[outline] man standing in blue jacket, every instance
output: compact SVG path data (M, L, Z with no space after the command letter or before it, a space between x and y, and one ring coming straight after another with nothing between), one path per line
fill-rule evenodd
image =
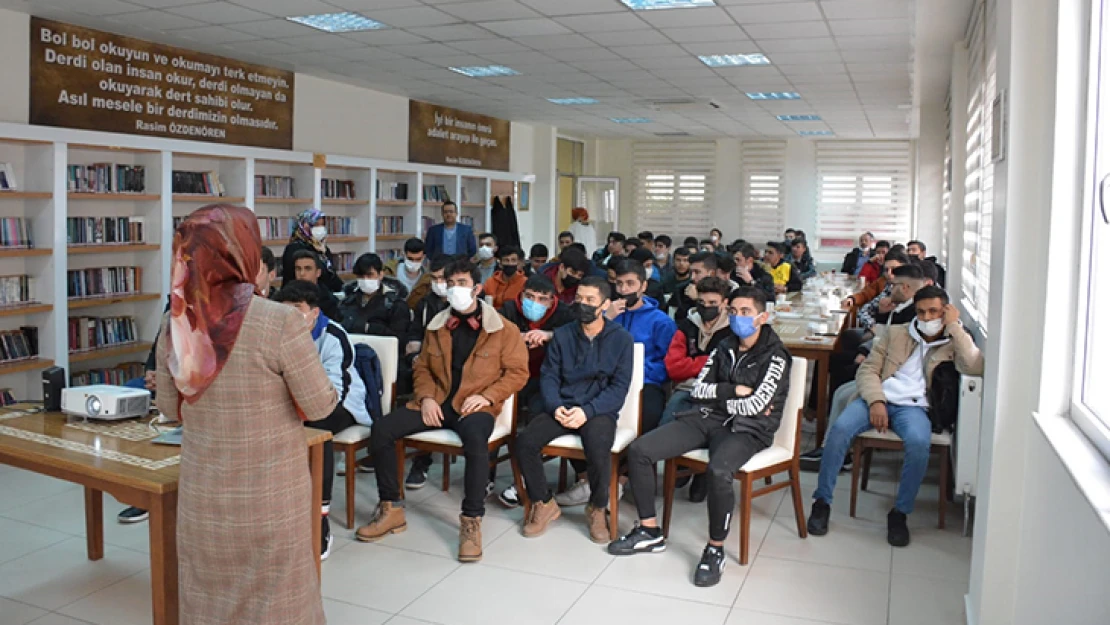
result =
M585 511L591 539L596 543L608 543L609 533L607 513L611 465L610 452L614 441L619 412L625 401L633 374L633 339L621 326L606 319L605 312L611 306L609 285L604 278L591 276L584 279L578 287L572 311L577 320L554 331L540 374L540 387L545 412L535 416L525 429L517 434L514 453L532 507L524 520L523 535L534 538L545 532L548 525L562 514L548 486L543 466L542 449L553 440L568 433L581 436L591 494Z
M424 242L426 258L434 258L441 254L449 256L464 255L468 258L472 258L478 253L473 230L470 226L458 222L458 206L453 202L449 200L442 205L442 212L443 222L432 226L427 231Z

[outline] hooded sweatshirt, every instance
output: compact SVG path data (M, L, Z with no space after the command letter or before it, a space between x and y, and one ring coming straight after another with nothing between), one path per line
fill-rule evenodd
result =
M931 343L926 343L917 328L916 322L911 322L906 325L909 334L916 343L912 353L897 371L890 377L882 382L882 389L888 403L901 406L915 406L928 409L927 388L925 373L926 354L932 349L948 344L950 339L946 336Z
M724 339L732 335L727 314L722 312L706 332L700 316L696 310L692 310L686 319L679 321L665 360L666 369L669 376L676 383L675 390L689 391L693 386L694 380L705 364L711 351Z
M636 342L644 344L644 383L660 386L666 383L669 379L666 368L665 360L670 344L677 329L676 322L660 309L656 300L645 295L642 299L643 305L636 309L626 310L615 318L614 322L627 330Z
M580 323L574 322L558 328L548 346L540 377L541 392L545 411L551 415L559 407L571 408L581 406L588 419L605 416L616 419L626 400L633 374L633 338L617 323L606 319L602 330L592 338L587 337Z

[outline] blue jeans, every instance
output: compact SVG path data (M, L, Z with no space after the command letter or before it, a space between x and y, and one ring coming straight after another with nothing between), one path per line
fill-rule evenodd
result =
M913 511L915 500L927 467L931 443L931 423L925 410L921 407L887 404L890 429L900 436L904 442L905 456L895 506L898 511L908 515ZM813 497L831 504L836 480L852 441L857 435L872 429L868 406L862 398L848 405L831 427L825 440L817 487Z
M664 409L660 421L660 425L668 423L675 419L675 413L693 409L698 406L692 399L691 393L687 391L678 390L673 392Z

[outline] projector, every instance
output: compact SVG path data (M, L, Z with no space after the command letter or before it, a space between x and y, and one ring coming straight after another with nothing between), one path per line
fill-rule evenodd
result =
M91 385L62 389L61 394L61 411L66 414L94 419L113 421L145 415L149 410L152 396L148 390L106 385Z

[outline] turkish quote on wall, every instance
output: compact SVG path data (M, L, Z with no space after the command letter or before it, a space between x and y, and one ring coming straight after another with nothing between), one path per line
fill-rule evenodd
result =
M410 99L409 161L431 164L467 167L505 171L509 170L510 122L495 118Z
M292 149L294 73L38 18L31 19L30 123L35 124L285 149Z

